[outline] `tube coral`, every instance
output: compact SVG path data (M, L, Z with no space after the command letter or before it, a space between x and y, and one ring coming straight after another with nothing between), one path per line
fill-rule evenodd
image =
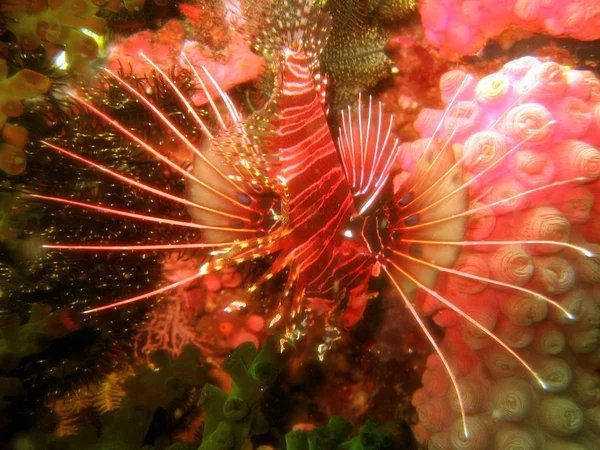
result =
M239 346L222 364L222 369L232 377L232 392L227 394L215 386L210 384L204 386L200 397L199 404L205 412L205 424L201 450L225 449L238 450L246 446L251 435L265 433L268 426L264 417L258 408L258 403L264 392L276 379L279 373L281 363L289 356L289 352L283 352L280 347L281 336L272 336L259 352L252 343L246 343Z

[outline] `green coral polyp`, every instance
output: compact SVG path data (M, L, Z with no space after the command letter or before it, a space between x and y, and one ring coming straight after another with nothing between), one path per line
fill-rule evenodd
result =
M232 388L231 393L227 394L217 387L210 384L204 385L198 405L205 411L205 420L203 438L200 450L240 450L251 435L263 434L269 429L264 417L258 408L259 402L267 387L275 381L278 370L278 365L282 363L285 356L279 345L280 337L272 336L258 352L253 343L244 343L237 347L234 351L222 364L222 369L232 377Z
M381 425L374 421L368 420L357 435L351 437L352 425L339 416L332 416L326 425L316 428L310 432L297 430L286 434L286 450L388 450L400 448L412 448L410 433L407 425L402 422L391 421Z
M230 397L225 403L223 409L223 413L226 419L230 420L235 422L244 420L247 417L249 410L247 402L240 398L234 397Z

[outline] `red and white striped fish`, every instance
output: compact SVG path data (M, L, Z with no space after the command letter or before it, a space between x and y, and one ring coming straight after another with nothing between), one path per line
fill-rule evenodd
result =
M245 117L207 71L188 66L209 100L216 127L208 126L183 94L162 70L148 61L169 86L204 137L200 143L190 140L167 115L118 74L106 72L150 110L181 146L189 149L196 156L190 172L177 166L146 141L88 101L72 93L71 97L139 147L185 178L189 187L187 197L178 197L113 170L48 141L46 145L133 187L187 206L192 219L188 222L140 214L65 198L37 195L33 196L124 217L201 230L202 242L139 246L83 245L60 243L45 246L50 249L108 251L137 251L203 248L211 258L191 276L155 290L86 310L91 313L124 305L161 294L210 273L257 258L273 257L268 268L247 288L249 292L279 274L287 271L287 279L270 323L292 323L288 331L311 311L327 311L334 322L341 315L344 325L352 325L361 317L368 294L368 281L379 272L385 275L438 353L456 391L464 425L464 435L468 435L461 392L452 374L452 369L414 304L418 291L434 297L483 332L487 333L537 377L526 361L474 319L435 290L439 273L449 273L467 280L495 281L452 269L462 247L470 243L464 240L467 219L478 212L469 208L469 183L464 181L461 165L447 139L440 143L437 129L410 173L400 173L398 186L393 190L392 169L400 154L399 142L391 136L392 120L370 98L367 106L343 112L337 145L329 128L323 101L324 78L319 74L318 59L328 36L329 17L308 0L283 0L265 8L263 30L255 39L254 46L273 60L275 83L273 94L262 109ZM545 296L522 287L506 285L502 286L549 300ZM226 109L225 115L217 105L218 97ZM510 202L510 196L497 203ZM488 243L497 246L507 242Z
M263 109L244 118L231 99L205 69L197 70L183 54L198 84L208 98L217 126L215 131L203 120L167 74L151 61L146 60L171 88L204 136L201 143L193 142L155 105L124 78L109 70L104 71L148 109L181 145L196 154L193 167L189 172L179 167L141 137L77 94L69 94L74 100L112 126L121 134L185 178L188 184L188 196L182 198L119 173L51 142L44 142L50 147L134 187L187 206L193 220L189 222L140 214L94 204L42 195L33 196L123 217L198 229L204 233L201 243L152 245L79 245L58 243L45 246L50 249L109 251L139 251L207 248L213 257L194 275L162 288L87 310L91 313L124 305L157 295L227 266L238 265L250 259L276 255L269 268L248 290L252 293L258 285L286 270L288 274L280 305L271 322L275 323L285 315L296 317L299 312L306 309L310 300L334 310L350 292L357 297L364 297L375 259L363 242L358 242L348 226L352 219L359 216L354 195L376 197L388 180L392 162L397 155L398 143L389 138L391 124L387 122L387 137L375 148L350 147L346 152L347 159L343 166L327 124L317 60L326 42L330 24L329 17L307 1L277 3L273 10L265 13L267 28L256 38L255 47L274 60L276 82L273 94ZM345 173L361 171L370 177L362 185L356 180L354 193ZM355 323L364 308L363 300L358 311L353 313L347 324ZM228 113L222 115L216 97L221 99ZM291 296L291 306L284 307L284 298Z

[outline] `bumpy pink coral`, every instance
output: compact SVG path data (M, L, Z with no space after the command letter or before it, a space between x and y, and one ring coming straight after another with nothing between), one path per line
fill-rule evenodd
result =
M265 68L265 62L263 58L253 53L241 34L233 32L224 48L218 52L206 45L196 40L193 32L188 33L184 24L180 20L169 20L159 31L144 30L133 35L110 47L107 65L111 70L116 70L122 67L126 72L130 71L133 75L140 76L151 73L152 68L141 53L153 61L158 67L167 72L172 68L190 68L185 57L191 62L195 69L201 72L203 66L215 79L221 88L226 91L240 84L256 79ZM200 88L191 98L194 104L199 106L207 102L207 98ZM187 5L186 14L193 15L189 10L193 6Z
M437 291L482 326L469 322L431 296L419 299L421 311L430 314L444 333L441 350L448 359L461 392L470 437L464 435L457 396L439 356L430 356L421 387L412 398L420 419L416 429L417 437L435 449L489 449L493 448L562 449L600 449L600 378L597 371L600 363L600 260L573 247L578 245L597 255L600 245L600 123L597 119L600 106L600 82L593 74L526 56L507 64L499 71L479 80L461 71L451 71L442 78L441 88L447 111L424 110L415 124L420 133L451 145L468 181L471 211L460 257L452 269L478 278L447 273L439 279ZM411 156L428 146L429 138L410 144ZM513 351L512 355L483 330L493 333ZM576 316L571 321L561 308Z
M474 0L422 0L419 7L427 39L434 45L440 48L444 56L466 55L473 54L482 49L488 39L496 37L509 28L515 26L527 31L544 33L558 37L570 37L585 41L600 39L600 5L597 0Z

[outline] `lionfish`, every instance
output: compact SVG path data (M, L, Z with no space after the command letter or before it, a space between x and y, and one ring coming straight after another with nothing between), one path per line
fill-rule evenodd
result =
M55 243L44 246L53 250L84 250L98 252L156 251L180 249L205 249L208 258L194 274L166 286L84 311L88 315L153 297L212 273L256 259L270 261L266 270L246 288L250 292L279 274L288 276L269 324L289 323L288 332L296 337L295 326L313 312L327 311L332 322L341 317L344 325L350 326L359 321L370 293L368 285L372 277L383 276L390 283L439 356L457 394L466 438L468 433L461 393L449 363L414 303L418 292L430 295L490 337L520 362L543 387L545 383L525 360L478 321L435 290L439 273L450 273L468 280L485 281L545 300L571 318L571 314L548 297L528 289L452 269L462 247L478 243L463 241L468 218L478 212L469 208L468 182L464 180L460 162L448 142L439 142L437 129L412 171L400 173L401 187L394 189L395 169L402 148L392 132L393 120L369 97L367 105L341 112L337 141L329 128L325 100L326 79L320 73L318 59L326 43L331 21L327 14L307 0L282 0L255 13L266 18L253 42L255 50L271 56L275 82L271 96L261 109L245 116L205 68L197 68L183 55L195 80L208 99L215 126L202 117L165 71L146 58L203 135L199 142L190 139L170 117L123 77L106 69L105 73L148 109L181 146L194 152L193 168L186 170L167 158L142 137L76 93L68 94L72 99L185 180L189 194L181 197L131 177L47 140L43 144L126 185L185 206L193 220L185 221L138 213L70 198L31 194L37 198L125 218L199 230L201 242L148 245L81 245L77 243ZM556 245L569 246L588 255L587 250L558 241ZM504 245L511 241L494 241L488 245ZM511 197L497 201L497 205L511 201Z

